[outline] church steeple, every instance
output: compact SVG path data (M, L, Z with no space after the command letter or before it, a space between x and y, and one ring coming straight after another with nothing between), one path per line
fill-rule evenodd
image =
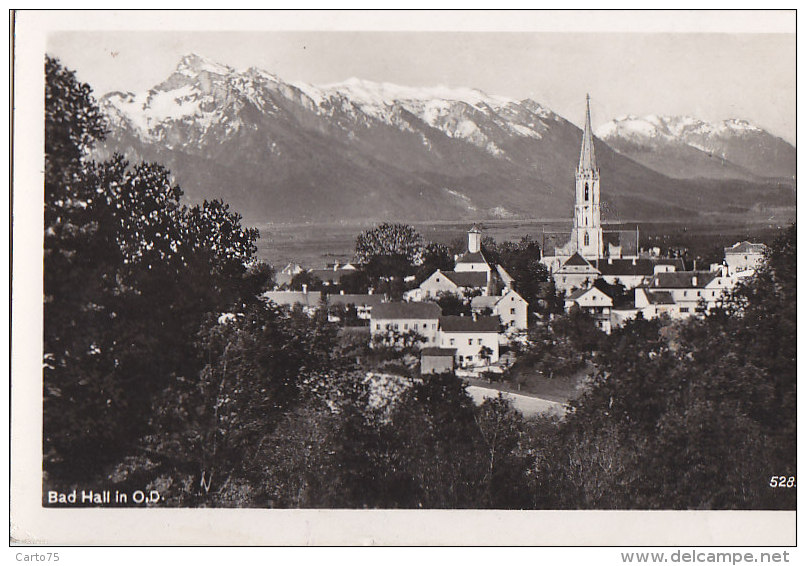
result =
M591 127L590 108L590 97L588 93L586 100L586 119L584 129L579 164L579 171L595 171L597 168L593 140L593 136Z
M593 142L590 114L590 97L588 94L586 102L586 117L579 163L576 173L574 232L572 238L576 250L586 259L597 259L603 256L603 243L601 221L599 177L599 171L596 163Z

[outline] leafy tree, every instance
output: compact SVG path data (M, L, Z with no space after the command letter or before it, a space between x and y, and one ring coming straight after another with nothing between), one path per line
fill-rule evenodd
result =
M464 315L469 316L471 313L471 309L470 302L461 297L460 297L453 293L445 292L440 292L438 295L437 303L440 307L444 316L455 316Z
M430 276L437 270L446 271L450 271L454 269L455 265L454 257L449 247L442 244L430 242L425 248L423 254L423 264L417 269L416 279L419 284Z
M401 258L410 265L420 265L423 260L424 243L421 236L412 226L401 224L384 223L359 235L355 245L355 258L358 263L367 264L375 258L387 256Z
M207 313L219 313L229 305L257 299L251 293L264 284L268 273L250 269L258 231L241 228L239 216L218 200L188 208L179 204L181 193L162 166L143 163L132 167L119 155L104 163L94 163L86 157L93 139L97 139L103 130L88 87L81 84L54 59L46 59L46 183L44 281L44 429L45 469L49 478L89 478L127 451L150 428L148 408L169 375L189 375L198 369L192 339Z
M297 291L301 291L306 288L309 291L321 291L323 287L323 283L321 279L309 271L301 271L301 272L293 276L289 284L290 290Z

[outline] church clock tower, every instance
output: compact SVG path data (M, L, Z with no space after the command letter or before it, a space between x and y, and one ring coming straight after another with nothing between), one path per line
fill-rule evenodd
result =
M576 246L576 250L587 259L597 259L603 256L603 245L600 208L599 170L596 163L590 117L590 95L587 99L586 118L582 142L579 164L575 174L576 180L575 207L572 239Z

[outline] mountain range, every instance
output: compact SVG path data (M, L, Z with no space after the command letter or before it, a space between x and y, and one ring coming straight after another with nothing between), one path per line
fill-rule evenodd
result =
M184 56L168 79L142 93L110 92L98 100L109 120L111 132L97 154L123 153L131 160L157 161L169 167L190 201L217 198L225 200L251 223L300 222L476 220L498 218L571 218L574 172L578 159L582 130L538 102L488 95L475 89L415 88L355 79L323 86L287 81L255 67L240 71L193 54ZM726 128L723 135L696 137L694 130L667 138L634 135L636 121L620 120L604 127L595 143L601 175L603 214L606 221L683 218L727 212L750 212L794 205L794 147L784 143L769 150L781 160L764 159L757 145L761 139ZM714 159L725 163L722 175L711 172ZM707 155L698 161L691 150Z
M631 115L613 120L597 128L596 135L614 149L636 161L668 176L676 178L706 178L758 180L773 177L795 178L796 152L792 145L745 120L731 119L716 123L711 123L686 116L660 116L652 115L641 117Z

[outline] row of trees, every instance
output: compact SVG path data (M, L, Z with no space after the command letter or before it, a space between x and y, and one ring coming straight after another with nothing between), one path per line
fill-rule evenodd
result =
M322 311L311 318L300 310L279 311L255 298L272 281L272 269L254 260L256 232L240 225L240 217L218 201L188 207L165 169L155 164L129 164L120 156L99 164L88 159L90 145L104 135L104 125L88 89L55 60L47 59L46 108L44 489L158 489L166 506L487 508L794 508L794 490L769 489L769 475L795 475L795 228L775 242L767 267L716 314L671 325L656 321L636 321L606 337L585 332L580 321L569 321L562 353L590 359L594 347L597 371L589 392L574 403L566 419L525 419L500 397L476 406L461 381L450 373L411 383L392 401L377 405L372 383L356 364L354 352ZM487 250L513 271L540 269L529 260L507 259L508 246ZM527 240L519 251L534 252Z

